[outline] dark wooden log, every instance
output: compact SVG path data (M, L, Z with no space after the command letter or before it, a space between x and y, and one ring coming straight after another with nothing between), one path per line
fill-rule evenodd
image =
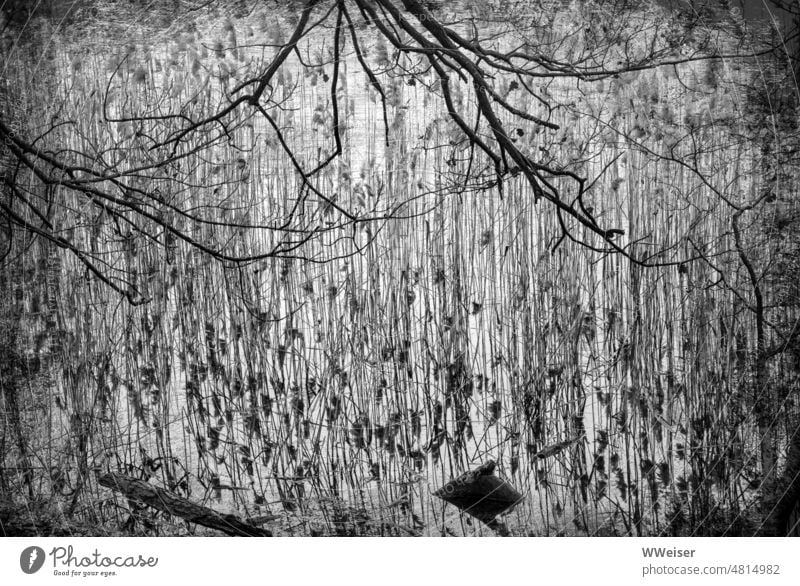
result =
M767 496L763 505L765 516L758 534L762 536L769 536L784 537L800 535L800 423L795 429L791 439L783 473L772 486L764 490Z
M152 485L145 481L114 472L110 472L99 476L98 481L100 485L121 493L130 500L147 505L153 508L184 519L190 522L221 531L231 536L272 537L272 531L250 525L233 515L220 513L212 509L193 503L166 490Z
M473 470L465 473L434 492L434 495L457 507L464 512L476 518L491 528L501 533L505 533L504 528L496 519L497 516L509 510L524 498L513 486L493 475L496 465L494 461L490 461Z

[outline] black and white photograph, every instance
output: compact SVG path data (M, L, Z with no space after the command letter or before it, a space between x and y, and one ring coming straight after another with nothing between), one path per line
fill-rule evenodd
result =
M527 538L597 538L794 537L800 531L800 4L788 0L0 0L0 536L15 538L219 537L302 538L438 538ZM22 555L22 572L72 556L72 547L50 550L33 539Z

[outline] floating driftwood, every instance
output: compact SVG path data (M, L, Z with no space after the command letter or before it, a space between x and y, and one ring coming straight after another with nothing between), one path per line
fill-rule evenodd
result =
M454 505L464 512L476 518L501 534L507 534L505 527L496 520L497 516L509 510L523 499L522 495L511 485L493 474L496 466L495 461L489 461L475 469L465 473L436 490L433 494L447 502Z
M221 531L229 535L238 536L271 537L273 533L266 529L253 526L230 514L224 514L209 508L194 503L176 495L164 489L156 487L143 480L117 473L111 472L98 477L99 484L121 493L129 499L181 518L193 523Z

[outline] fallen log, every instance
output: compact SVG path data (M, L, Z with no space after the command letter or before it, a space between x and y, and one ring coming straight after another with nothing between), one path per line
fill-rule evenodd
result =
M115 472L111 472L98 476L99 484L122 494L127 498L135 502L144 504L153 508L184 519L190 522L224 532L232 536L259 537L272 537L270 530L253 526L230 514L224 514L209 508L199 505L166 490L152 485L145 481Z

